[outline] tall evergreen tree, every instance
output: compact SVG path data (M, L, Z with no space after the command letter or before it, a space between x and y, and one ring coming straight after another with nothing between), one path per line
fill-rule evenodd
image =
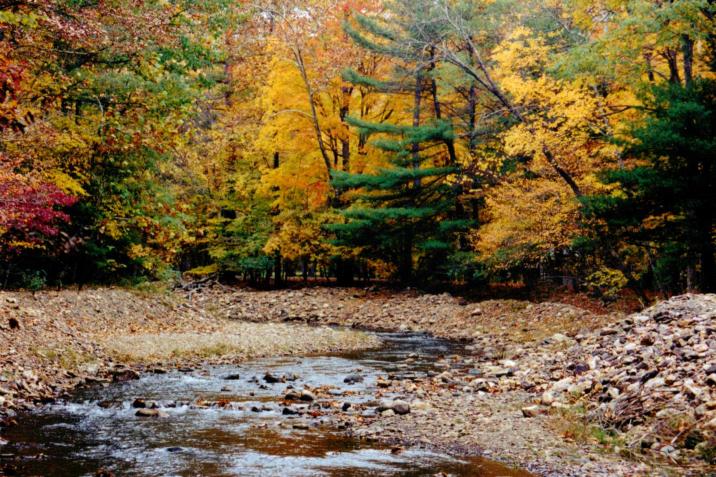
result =
M431 14L432 2L393 2L389 15L391 28L378 19L356 16L356 28L349 24L345 25L346 32L360 45L378 54L393 58L398 65L390 78L381 79L365 77L354 71L345 72L345 79L357 85L396 95L410 95L412 99L411 124L372 123L353 118L347 119L351 125L358 128L362 137L379 136L372 144L390 155L389 165L372 173L332 172L332 184L337 191L355 191L350 207L341 211L346 222L330 226L339 244L361 248L366 257L385 260L396 266L398 278L405 283L414 279L416 257L421 271L438 272L456 246L458 233L467 229L468 221L462 219L458 199L460 188L457 179L460 172L455 155L455 136L451 122L443 118L435 73L436 63L433 50L425 47L425 38L440 38L440 26Z
M666 291L677 291L683 288L684 278L688 288L698 288L702 291L716 291L716 248L715 244L716 216L716 80L695 80L690 86L670 85L655 87L645 104L650 114L646 121L632 131L634 143L628 151L641 160L640 165L629 169L619 168L603 172L603 182L620 185L620 193L583 198L585 215L600 224L600 240L610 242L614 246L620 242L643 248L650 258L652 275L660 288ZM603 242L601 249L614 249Z

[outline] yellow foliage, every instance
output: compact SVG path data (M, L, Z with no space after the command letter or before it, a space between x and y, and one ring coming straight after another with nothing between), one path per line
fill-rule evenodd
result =
M65 193L75 196L84 196L87 194L80 182L63 172L56 170L52 170L45 173L47 179Z
M614 297L630 283L621 271L612 269L607 267L603 267L590 275L586 279L586 284L590 289L599 291L604 297Z
M544 179L528 180L523 179L505 183L490 190L486 197L487 212L485 218L490 221L472 235L473 244L482 257L497 267L506 267L518 264L535 264L543 257L569 246L577 231L576 221L578 214L578 202L567 186L558 182Z
M510 155L534 158L530 168L542 176L555 176L554 168L545 161L544 149L549 150L561 167L568 171L579 182L580 176L596 169L603 157L615 154L615 147L605 142L599 142L594 139L595 135L605 132L606 123L600 118L601 110L600 101L593 90L579 80L562 80L548 74L545 63L550 56L550 49L544 37L539 37L525 27L519 27L502 43L495 49L494 58L497 62L497 78L503 88L520 107L524 120L503 133L505 152Z

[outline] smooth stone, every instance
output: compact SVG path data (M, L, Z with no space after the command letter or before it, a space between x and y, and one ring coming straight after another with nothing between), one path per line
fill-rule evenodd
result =
M392 409L396 414L400 415L404 415L409 414L411 410L410 405L406 402L402 400L397 400L393 402Z
M350 385L363 382L364 381L364 377L360 375L356 374L353 374L348 376L342 381L345 383Z
M134 414L139 417L156 418L165 418L169 417L168 414L156 409L148 409L140 409Z
M543 413L544 411L542 407L536 405L532 406L525 407L521 409L522 415L526 418L531 418L536 417Z

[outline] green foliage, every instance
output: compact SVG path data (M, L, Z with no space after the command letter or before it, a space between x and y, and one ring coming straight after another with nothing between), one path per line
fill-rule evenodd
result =
M179 198L182 182L196 181L191 172L176 165L181 134L189 134L207 96L222 78L225 53L214 46L225 30L215 23L216 18L232 16L225 2L186 2L178 11L173 3L151 2L137 6L111 3L46 1L34 7L21 1L12 9L14 17L36 16L31 29L13 31L20 43L16 52L0 39L0 51L20 60L25 78L33 81L33 94L21 96L33 116L26 122L21 141L0 142L0 156L4 153L15 163L25 165L13 172L52 178L62 190L71 192L76 198L54 251L31 247L8 259L8 285L14 275L22 283L20 270L39 268L48 283L83 281L114 281L126 276L167 277L191 233L194 219ZM2 7L0 19L5 24L8 11Z
M688 87L673 85L651 88L650 96L644 99L649 113L644 123L634 125L632 131L633 143L629 145L628 152L642 160L642 165L603 171L602 179L605 184L620 186L615 193L583 198L583 212L602 241L603 249L617 250L626 243L645 249L651 260L651 272L661 288L668 290L682 288L676 284L687 278L679 276L683 269L678 263L687 263L700 274L701 289L708 290L716 289L716 271L714 265L714 239L713 232L716 227L716 214L713 205L716 194L716 131L714 127L716 116L716 81L701 80Z
M231 273L251 276L262 275L270 272L274 264L274 259L268 256L264 250L273 229L273 225L270 214L271 210L267 201L258 199L242 203L234 203L234 209L235 218L219 218L214 221L214 231L215 237L209 250L210 255L223 273Z
M337 190L355 190L360 191L351 207L343 210L342 214L346 221L329 226L329 230L336 234L336 245L359 247L365 257L384 260L396 264L400 280L409 281L413 279L414 257L419 257L420 273L434 275L438 266L456 246L456 236L467 229L468 221L452 220L456 213L457 187L450 185L459 171L456 167L431 167L431 158L413 153L415 145L423 146L450 137L442 127L437 128L433 126L389 128L383 124L376 127L382 132L400 130L400 140L375 141L374 146L393 154L390 168L383 168L372 174L354 174L343 172L333 172L332 183ZM363 129L370 129L369 125L363 124Z
M331 185L340 192L352 192L344 197L352 203L342 210L343 222L331 224L327 228L336 235L336 245L360 249L363 257L394 264L399 280L408 282L416 278L415 267L420 278L450 276L449 258L459 245L458 235L466 231L469 222L460 220L457 201L460 189L455 182L461 171L456 165L442 165L448 162L446 146L451 146L456 137L451 122L437 118L421 123L415 119L425 114L417 101L413 106L413 124L375 123L355 118L347 118L350 125L359 129L359 133L366 138L379 136L370 144L390 156L389 165L368 173L332 172ZM357 44L373 52L408 62L409 66L404 70L396 69L388 80L377 80L351 71L344 73L344 79L353 81L355 86L366 86L392 94L399 94L398 85L407 90L418 89L418 96L428 98L429 90L426 86L425 54L410 38L425 33L416 31L417 18L408 15L396 5L393 26L389 29L370 18L357 15L357 29L347 23L344 28ZM421 10L427 7L427 2L418 2L414 9ZM452 276L464 275L456 269Z

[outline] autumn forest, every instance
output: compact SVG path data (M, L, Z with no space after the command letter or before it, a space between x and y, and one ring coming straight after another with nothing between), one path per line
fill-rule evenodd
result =
M342 283L376 280L419 286L553 283L583 290L609 301L624 290L666 296L689 290L716 292L716 3L712 0L153 0L0 0L0 287L37 289L52 286L211 277L263 286L314 280Z

